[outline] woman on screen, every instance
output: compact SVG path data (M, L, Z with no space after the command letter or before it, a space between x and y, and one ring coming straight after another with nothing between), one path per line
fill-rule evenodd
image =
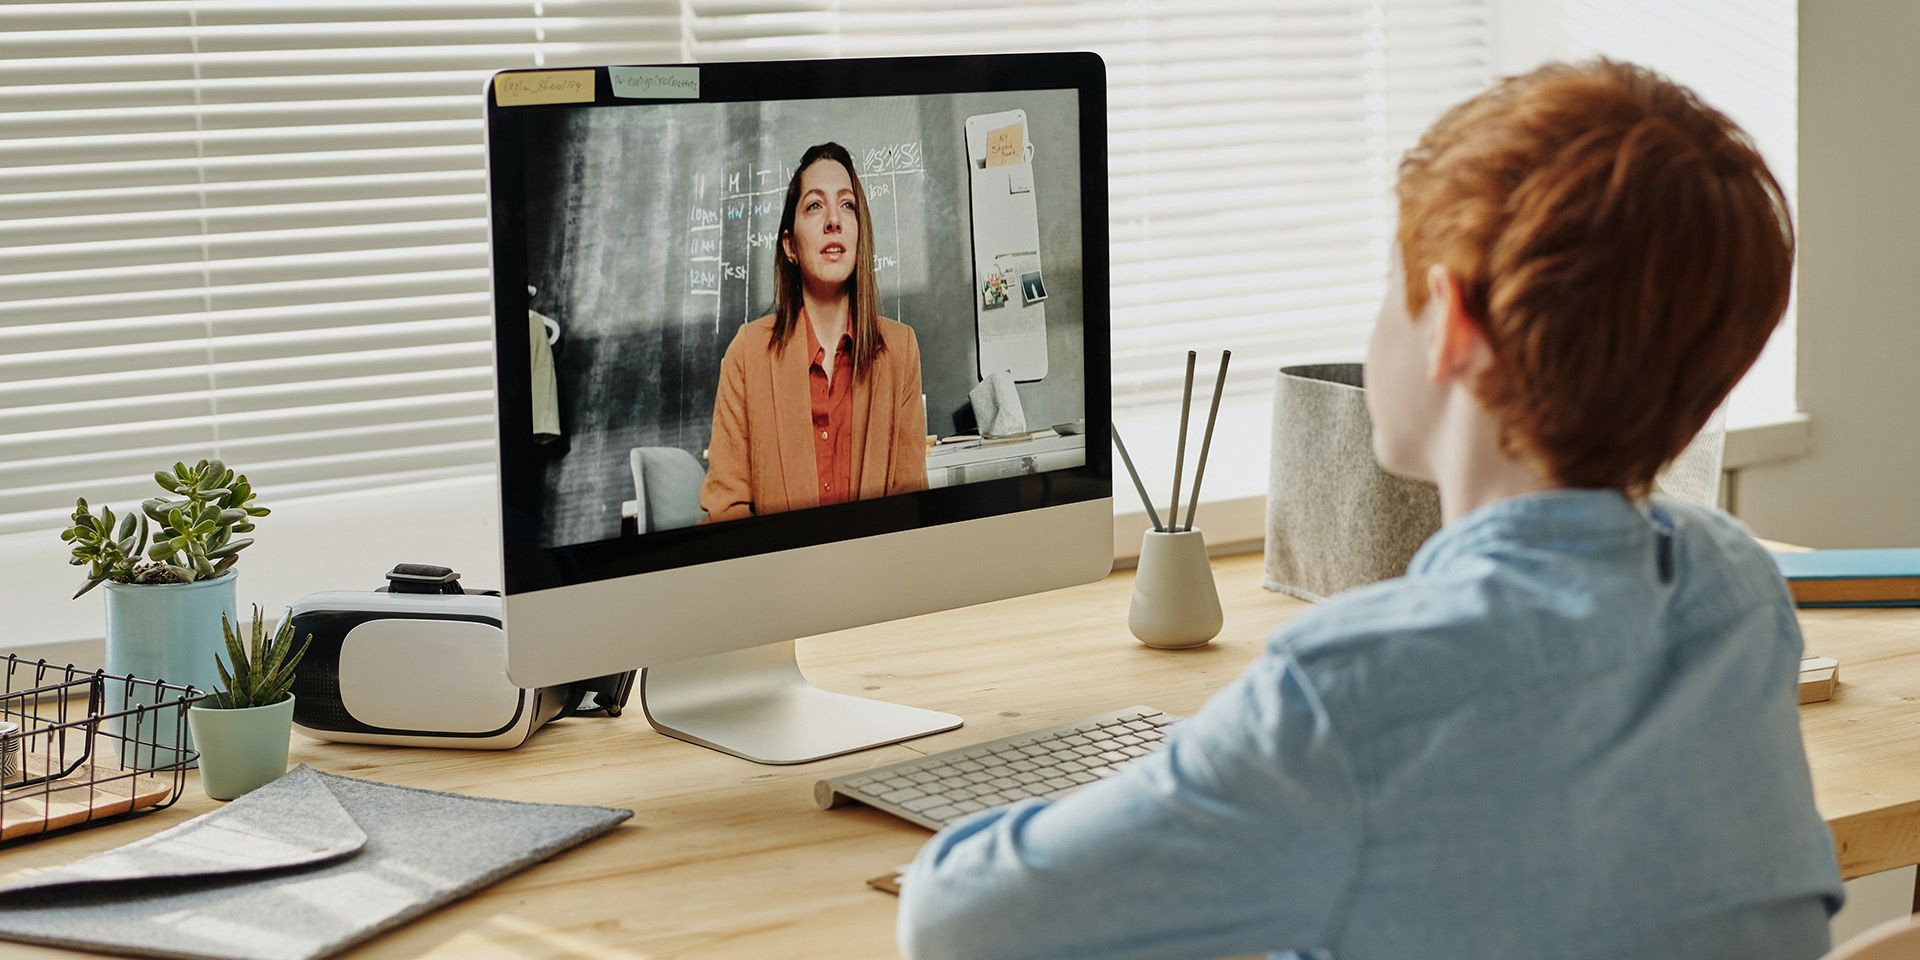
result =
M823 143L805 151L789 184L779 229L773 312L741 327L723 357L700 507L712 522L920 490L926 487L925 413L922 400L919 349L912 327L880 316L867 199L847 150L836 143Z

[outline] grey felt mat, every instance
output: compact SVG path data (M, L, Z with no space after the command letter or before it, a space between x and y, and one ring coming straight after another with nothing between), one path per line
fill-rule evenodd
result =
M67 865L18 873L0 882L0 938L138 956L254 960L303 960L327 956L617 827L632 811L596 807L521 803L399 787L316 772L304 766L218 810L139 841Z

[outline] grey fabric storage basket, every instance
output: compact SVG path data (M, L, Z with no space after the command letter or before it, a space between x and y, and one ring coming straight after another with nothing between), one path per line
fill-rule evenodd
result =
M1315 602L1350 588L1402 575L1419 546L1442 526L1438 495L1434 485L1393 476L1379 467L1374 456L1360 363L1287 366L1278 371L1274 400L1265 551L1265 587Z

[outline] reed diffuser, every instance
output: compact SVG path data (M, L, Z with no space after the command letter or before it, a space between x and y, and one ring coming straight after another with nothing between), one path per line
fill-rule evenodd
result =
M1188 351L1172 492L1167 518L1164 524L1116 428L1113 441L1154 526L1143 534L1129 614L1129 628L1141 643L1160 649L1182 649L1202 646L1218 635L1224 621L1203 535L1193 524L1231 352L1223 350L1191 490L1185 525L1180 524L1179 507L1196 352Z

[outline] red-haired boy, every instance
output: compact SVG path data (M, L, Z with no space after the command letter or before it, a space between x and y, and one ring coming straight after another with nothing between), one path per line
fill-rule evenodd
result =
M1630 65L1598 61L1513 77L1443 116L1401 164L1398 267L1374 333L1365 373L1378 458L1387 469L1438 484L1445 523L1400 578L1346 593L1284 624L1263 657L1153 753L1077 794L986 811L943 830L920 854L904 883L900 943L911 958L1213 957L1254 952L1323 951L1342 960L1561 957L1810 960L1824 952L1841 893L1830 836L1816 811L1797 721L1795 681L1802 643L1788 594L1767 554L1726 515L1648 494L1657 471L1679 453L1758 355L1787 303L1794 238L1781 190L1750 143L1728 119L1661 77Z

